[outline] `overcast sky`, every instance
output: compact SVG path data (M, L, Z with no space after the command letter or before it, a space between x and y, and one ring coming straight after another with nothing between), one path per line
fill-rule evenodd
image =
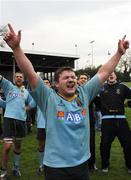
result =
M66 54L70 54L74 55L76 54L80 55L80 59L78 63L78 68L83 68L89 66L92 62L91 52L92 50L92 46L93 44L93 64L97 66L106 62L108 58L108 51L112 54L116 52L117 46L117 41L121 38L126 34L128 40L131 40L131 0L79 0L81 1L73 0L58 0L60 1L52 0L27 0L0 0L0 25L11 23L15 30L18 31L20 28L22 31L22 42L21 42L23 49ZM95 41L92 45L90 42L94 40ZM34 46L31 44L34 43Z

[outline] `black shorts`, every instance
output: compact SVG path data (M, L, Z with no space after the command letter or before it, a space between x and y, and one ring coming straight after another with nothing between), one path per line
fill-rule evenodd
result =
M25 137L26 127L25 122L23 121L10 118L8 118L4 117L3 126L3 136L4 140L6 138L21 138Z
M45 129L46 128L37 128L37 140L41 141L45 141L46 136Z
M79 165L74 167L60 168L55 168L44 166L45 176L45 180L88 180L90 179L89 174L88 163L87 161Z

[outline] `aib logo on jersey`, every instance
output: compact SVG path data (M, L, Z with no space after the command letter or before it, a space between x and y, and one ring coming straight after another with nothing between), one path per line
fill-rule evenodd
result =
M70 111L66 112L62 111L58 111L57 114L57 120L59 120L59 122L67 124L80 124L85 116L86 116L86 109L83 108L82 111L74 111L76 112Z
M9 92L8 96L9 94L9 97L12 97L13 98L18 96L18 93Z
M77 112L67 112L65 118L65 123L71 124L69 123L73 124L71 123L76 124L80 124L81 123L83 118L80 112L79 111Z

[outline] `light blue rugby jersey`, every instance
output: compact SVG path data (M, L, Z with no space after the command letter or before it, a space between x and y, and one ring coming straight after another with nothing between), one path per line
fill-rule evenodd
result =
M65 100L61 97L53 90L45 85L44 84L42 79L40 79L37 85L37 88L31 92L36 102L39 106L46 120L46 140L44 158L44 164L50 167L73 167L81 164L90 158L90 150L89 146L90 142L89 115L89 111L88 106L91 101L98 93L100 89L100 82L97 74L87 83L77 89L82 104L80 107L76 101L77 98L69 102Z
M6 106L6 101L0 98L0 106L1 108L5 108Z
M19 120L26 121L27 115L25 108L25 107L32 99L31 95L29 93L24 87L24 86L21 88L19 88L11 83L11 82L4 78L3 78L0 84L1 88L2 87L4 94L6 98L6 106L4 116L5 117L11 118Z
M37 128L45 128L45 118L44 120L43 115L39 107L37 105ZM1 108L5 108L6 106L6 101L0 98L0 106ZM35 108L36 106L36 104L33 99L32 100L29 104L32 108Z
M32 100L29 105L33 108L35 108L37 106L37 123L37 128L45 128L45 120L41 111L39 107L38 107L35 102L33 98L32 99ZM1 101L1 103L2 103L2 102Z
M41 111L39 107L37 107L37 128L45 128L45 118L43 117L43 113Z

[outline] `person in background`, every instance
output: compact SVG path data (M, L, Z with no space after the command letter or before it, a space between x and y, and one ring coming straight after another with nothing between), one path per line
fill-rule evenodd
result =
M32 103L31 103L34 107L29 107L29 109L27 108L27 119L26 119L27 134L29 134L32 133L32 129L35 121L31 121L34 120L36 118L36 105ZM35 105L35 106L34 105ZM27 106L28 107L28 106ZM33 123L32 122L33 122Z
M37 134L38 146L39 162L38 175L40 175L44 170L44 166L43 162L45 145L46 134L45 125L45 119L39 107L37 105ZM45 78L43 80L45 85L47 85L50 89L51 87L51 83L49 79Z
M3 178L7 176L7 172L8 158L10 150L12 146L13 143L14 145L14 158L13 167L12 171L14 176L21 176L19 165L21 153L21 148L22 140L25 135L26 127L25 123L27 115L26 108L26 104L28 104L31 102L32 98L28 92L23 85L24 81L24 77L22 73L20 72L16 72L14 78L15 85L11 82L4 78L5 77L0 76L0 87L2 87L6 100L6 104L4 116L3 127L3 141L4 141L3 145L2 158L1 171L0 178Z
M127 103L127 105L130 109L131 107L131 100L128 100Z
M0 109L0 138L2 138L2 131L3 133L2 127L3 115L4 107L1 106ZM3 100L3 91L1 87L0 90L0 99L3 103L2 98Z
M91 156L88 161L88 164L90 172L95 172L93 171L97 170L99 169L96 167L96 163L95 148L95 119L94 104L96 103L97 99L96 97L91 101L93 102L90 102L89 108L89 112L90 128L90 148ZM90 80L90 76L88 74L84 73L82 75L81 73L78 77L78 84L81 86L88 82Z
M43 81L34 70L34 69L30 61L26 56L20 46L21 36L21 31L19 31L17 35L10 24L8 24L9 31L5 34L4 40L13 51L14 56L18 66L27 78L32 90L31 94L41 110L46 120L46 137L44 157L44 164L45 180L84 180L89 180L89 174L87 162L90 157L90 150L89 146L90 142L89 119L89 111L88 107L90 103L99 92L102 84L106 81L109 75L113 72L119 61L121 57L129 46L129 42L125 40L126 36L123 37L118 43L118 48L116 52L107 63L106 63L100 68L95 76L84 85L78 87L77 82L76 76L74 70L70 67L62 67L55 72L55 76L54 78L57 91L47 87L43 82Z
M98 94L97 99L98 103L97 104L95 107L95 129L99 131L101 131L101 122L102 124L101 120L102 122L102 116L100 108L100 104L99 100L100 102L99 98L100 99Z
M114 71L109 77L107 83L105 83L101 90L100 95L100 101L102 117L101 134L100 152L101 152L101 161L102 170L103 172L107 172L109 171L110 163L109 161L110 157L110 152L112 143L114 140L116 136L120 142L121 146L122 146L125 160L125 163L129 173L131 174L131 143L130 132L127 120L125 115L124 104L125 99L130 99L131 97L131 89L129 88L125 85L117 81L117 77Z
M45 123L46 123L42 113L39 107L35 105L37 104L35 102L33 99L32 101L28 107L28 111L29 113L32 108L33 106L33 108L37 107L37 132L38 148L39 165L39 167L37 173L39 175L41 175L44 171L44 166L43 162L44 158L44 154L45 144L46 136ZM44 78L43 81L46 86L47 84L47 87L51 88L51 83L49 79L48 78Z

